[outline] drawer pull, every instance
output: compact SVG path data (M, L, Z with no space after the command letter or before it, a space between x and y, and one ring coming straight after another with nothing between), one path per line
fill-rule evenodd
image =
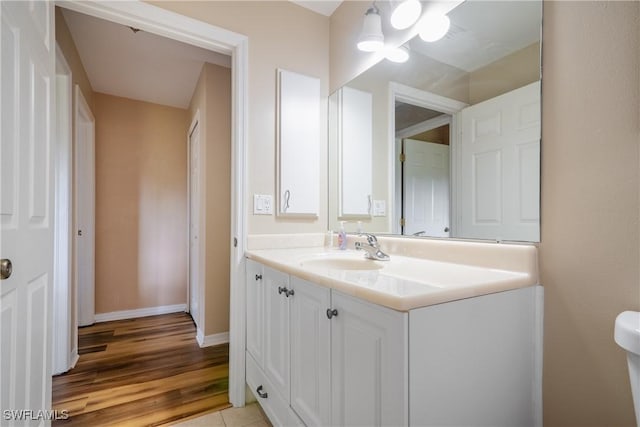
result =
M260 274L256 274L255 276L255 280L258 281L258 280L262 280L262 275Z
M268 393L263 391L263 386L261 385L257 387L256 391L259 397L262 398L268 398Z
M326 314L329 320L330 319L333 317L338 315L338 310L336 309L327 309Z

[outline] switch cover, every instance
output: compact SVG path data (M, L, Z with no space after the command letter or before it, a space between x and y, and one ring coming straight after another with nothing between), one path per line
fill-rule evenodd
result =
M254 212L253 210L254 215L272 215L273 211L272 195L264 195L254 194Z

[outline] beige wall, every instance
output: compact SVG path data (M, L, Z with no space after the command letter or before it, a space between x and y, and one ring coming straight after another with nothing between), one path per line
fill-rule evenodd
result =
M188 111L99 93L94 93L94 111L96 122L96 218L95 287L96 313L100 313L186 303L187 289L187 162L186 139Z
M625 310L640 310L639 233L639 168L640 2L545 2L543 38L543 112L540 270L545 292L544 385L544 426L635 426L625 354L612 340L615 315Z
M200 138L202 158L207 159L203 162L202 199L202 208L206 208L204 270L205 268L205 286L200 295L201 307L197 323L203 330L204 336L229 332L229 307L231 200L231 78L230 69L206 63L200 75L197 86L190 104L188 120L190 124L199 111Z
M469 73L469 103L472 105L508 92L534 82L540 80L540 43L535 43L475 71Z
M322 102L326 106L329 80L329 18L286 1L221 1L205 2L183 1L175 2L161 1L153 3L160 7L248 36L249 46L248 165L248 190L246 196L246 204L248 211L248 233L274 233L319 232L326 230L327 219L326 208L327 193L326 158L326 126L321 126L320 169L320 210L318 219L282 219L274 216L252 215L253 193L276 195L275 157L276 149L275 117L276 97L276 69L281 68L320 78ZM321 123L326 123L326 109L322 109Z

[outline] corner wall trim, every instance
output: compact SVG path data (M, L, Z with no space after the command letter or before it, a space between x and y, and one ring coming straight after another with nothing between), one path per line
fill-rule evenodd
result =
M201 329L198 328L196 335L196 339L200 348L222 344L229 343L230 339L229 338L229 331L216 334L204 336L204 334Z
M173 305L151 307L139 309L118 311L113 312L96 314L95 317L95 322L97 323L117 320L130 319L149 316L173 313L186 311L186 304L177 304Z

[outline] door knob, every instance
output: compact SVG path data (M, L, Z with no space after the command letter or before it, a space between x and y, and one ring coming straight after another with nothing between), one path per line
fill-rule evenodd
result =
M2 259L0 262L0 280L4 280L9 278L11 276L12 272L12 264L11 260L7 259Z

